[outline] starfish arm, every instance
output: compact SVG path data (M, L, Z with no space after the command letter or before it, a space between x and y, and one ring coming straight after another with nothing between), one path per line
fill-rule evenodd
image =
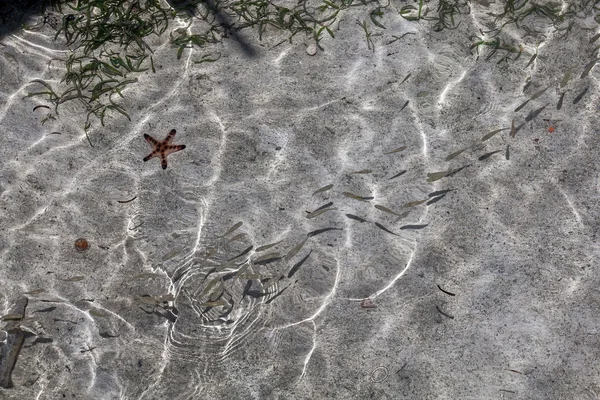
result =
M183 145L170 145L172 146L167 146L163 151L163 153L166 155L183 150L187 146Z
M160 154L156 151L151 152L148 156L144 157L143 161L145 162L159 155Z
M167 168L167 162L166 155L162 154L161 155L161 165L163 170Z
M174 129L172 129L167 136L164 141L164 143L169 144L171 143L176 133L176 130Z
M144 134L144 137L146 141L150 144L154 146L158 145L159 142L153 138L149 135L148 134Z

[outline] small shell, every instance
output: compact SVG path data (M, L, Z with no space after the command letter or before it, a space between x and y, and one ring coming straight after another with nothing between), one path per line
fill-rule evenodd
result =
M74 244L76 250L80 252L83 252L89 249L89 243L86 239L82 238L80 238L76 240Z
M317 45L313 43L309 45L308 45L306 49L306 53L311 56L314 56L317 52Z

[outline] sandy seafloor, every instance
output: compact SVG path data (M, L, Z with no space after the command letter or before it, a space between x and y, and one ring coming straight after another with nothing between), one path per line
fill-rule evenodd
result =
M369 50L362 29L354 20L368 20L367 8L347 9L332 38L325 37L316 56L305 52L312 39L298 35L290 45L279 32L269 29L260 42L254 29L240 31L256 56L248 57L231 37L204 49L186 50L179 62L167 35L154 39L156 73L141 74L139 84L124 92L131 122L117 114L89 132L92 148L83 131L85 109L65 102L57 119L41 125L45 110L31 110L45 100L24 97L32 88L32 78L59 82L65 70L48 59L65 55L62 43L53 41L50 31L13 31L1 40L0 179L0 305L3 315L23 293L43 289L41 293L27 295L28 336L13 373L14 389L0 389L1 399L600 399L599 184L598 67L581 80L582 68L592 59L590 39L598 29L592 18L579 19L568 38L560 38L542 23L537 28L546 35L536 60L525 68L541 36L523 38L524 56L507 64L468 51L485 20L489 8L475 2L457 30L432 31L430 22L412 23L389 11L382 20L387 29L373 29L374 51ZM161 139L176 128L175 144L185 144L187 149L170 155L166 171L157 160L141 161L151 151L142 134ZM511 139L508 129L447 162L445 156L476 142L491 130L522 124L530 111L550 104ZM223 282L227 306L203 309L208 282L229 275ZM175 299L162 308L143 305L138 297L170 295ZM454 189L436 203L402 207L443 189ZM426 174L466 165L471 166L430 184ZM265 290L250 274L284 277ZM548 84L551 88L516 114L513 109ZM311 232L328 227L340 228L309 237L296 255L288 253ZM306 213L329 202L334 209L309 220ZM194 64L204 54L221 53L219 62ZM91 249L80 253L73 247L77 238L87 238ZM401 220L374 207L375 203L408 215ZM252 250L205 278L207 273L252 246ZM242 277L230 278L247 258L253 261ZM261 266L259 258L266 254L289 256ZM573 66L573 79L561 90L557 82ZM342 195L345 191L375 199L362 202ZM244 224L225 238L220 237L239 220ZM575 105L572 100L589 85L589 92ZM424 229L399 229L410 224L429 224ZM330 183L333 189L312 196L314 191ZM276 242L278 246L256 253L257 247ZM361 307L364 298L371 298L376 308ZM477 157L494 150L503 150L482 161ZM557 111L556 103L565 90L564 105ZM360 216L369 222L353 221L344 214ZM414 32L392 43L393 35ZM405 145L405 151L384 154ZM398 235L386 233L374 221ZM368 169L370 174L349 174Z

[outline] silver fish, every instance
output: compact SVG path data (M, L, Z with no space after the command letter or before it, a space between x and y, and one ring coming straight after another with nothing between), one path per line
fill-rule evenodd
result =
M279 244L282 241L278 241L280 242L277 242L262 246L256 249L255 252L260 252L266 250Z
M505 130L509 130L511 128L501 128L490 132L482 137L481 140L482 142L487 140L496 135L496 134Z
M302 248L305 244L308 239L308 237L306 237L303 241L298 244L287 253L284 258L285 261L288 261L298 253Z
M506 160L509 160L510 153L509 152L509 145L507 145L505 155Z
M519 111L524 107L530 102L530 99L527 100L516 108L514 111L514 112L518 112Z
M224 234L220 237L224 237L230 234L236 230L244 224L242 223L244 222L240 221L233 226Z
M368 221L362 218L352 214L344 214L349 218L355 220L362 223L363 222L368 222Z
M536 52L530 59L528 63L525 67L524 69L527 69L534 61L537 57L538 54Z
M497 150L495 151L489 152L484 154L477 159L480 161L482 161L497 153L501 152L503 150Z
M384 206L380 205L375 205L373 206L379 210L392 214L398 216L402 215Z
M426 198L426 199L415 201L409 202L404 204L403 207L413 207L421 204L429 200L429 198Z
M391 231L384 226L377 222L375 222L375 225L379 228L385 231L386 232L396 236L398 236L397 234Z
M400 152L406 149L408 147L406 146L402 146L388 152L382 153L385 155L394 154L392 153Z
M463 153L465 151L471 148L473 146L469 146L467 147L462 149L454 152L445 157L445 161L449 161L455 158L459 155Z
M565 87L568 83L571 78L573 67L569 67L571 68L568 68L560 82L560 87L561 89Z
M589 89L590 86L588 86L573 100L573 104L576 104L582 99Z
M600 61L600 58L596 58L591 61L585 66L580 78L582 79L586 77L594 66L595 66L598 61Z
M401 111L409 104L409 100L407 100L404 104L400 110Z
M562 108L564 96L565 96L566 92L565 92L563 93L562 93L557 104L557 110L560 110Z
M446 194L452 191L457 190L455 189L444 189L446 190L441 190L432 192L428 194L429 199L430 198Z
M342 194L347 197L357 200L362 201L366 201L371 200L374 198L372 197L365 197L356 195L350 192L343 192Z
M313 196L319 193L321 193L330 190L335 185L331 184L326 185L316 190L312 195Z
M551 86L550 85L545 88L537 92L531 96L530 100L532 100L532 101L538 98L539 97L548 90Z
M24 332L20 329L20 321L9 321L1 328L6 333L2 344L0 347L0 388L9 388L13 387L11 375L24 342L25 336ZM28 300L24 295L17 300L9 311L9 314L17 314L24 318Z
M515 128L515 118L513 118L511 123L511 127L510 138L515 137L515 136L517 132Z
M328 231L335 230L342 230L341 228L327 227L329 228L324 228L313 231L308 233L307 235L308 237L312 237Z
M404 230L410 229L415 230L424 228L428 226L430 224L416 224L412 225L405 225L399 228L399 229Z
M307 220L308 219L312 219L329 211L339 210L336 208L326 208L324 209L316 210L306 215Z
M407 171L408 170L403 170L401 171L395 175L390 178L390 180L398 177L406 173Z
M369 174L373 172L373 171L369 169L365 169L363 170L355 171L350 173L350 175L355 174Z
M547 103L547 104L535 110L533 110L526 116L525 121L528 122L534 119L547 107L549 103Z

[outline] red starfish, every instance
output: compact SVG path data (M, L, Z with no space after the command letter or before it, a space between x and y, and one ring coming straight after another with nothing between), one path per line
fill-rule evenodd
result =
M185 149L186 145L170 145L176 133L176 129L172 129L165 139L159 142L149 135L145 134L144 135L145 140L154 147L154 150L147 156L142 160L145 162L152 158L157 157L161 157L161 163L162 169L167 169L167 155Z

